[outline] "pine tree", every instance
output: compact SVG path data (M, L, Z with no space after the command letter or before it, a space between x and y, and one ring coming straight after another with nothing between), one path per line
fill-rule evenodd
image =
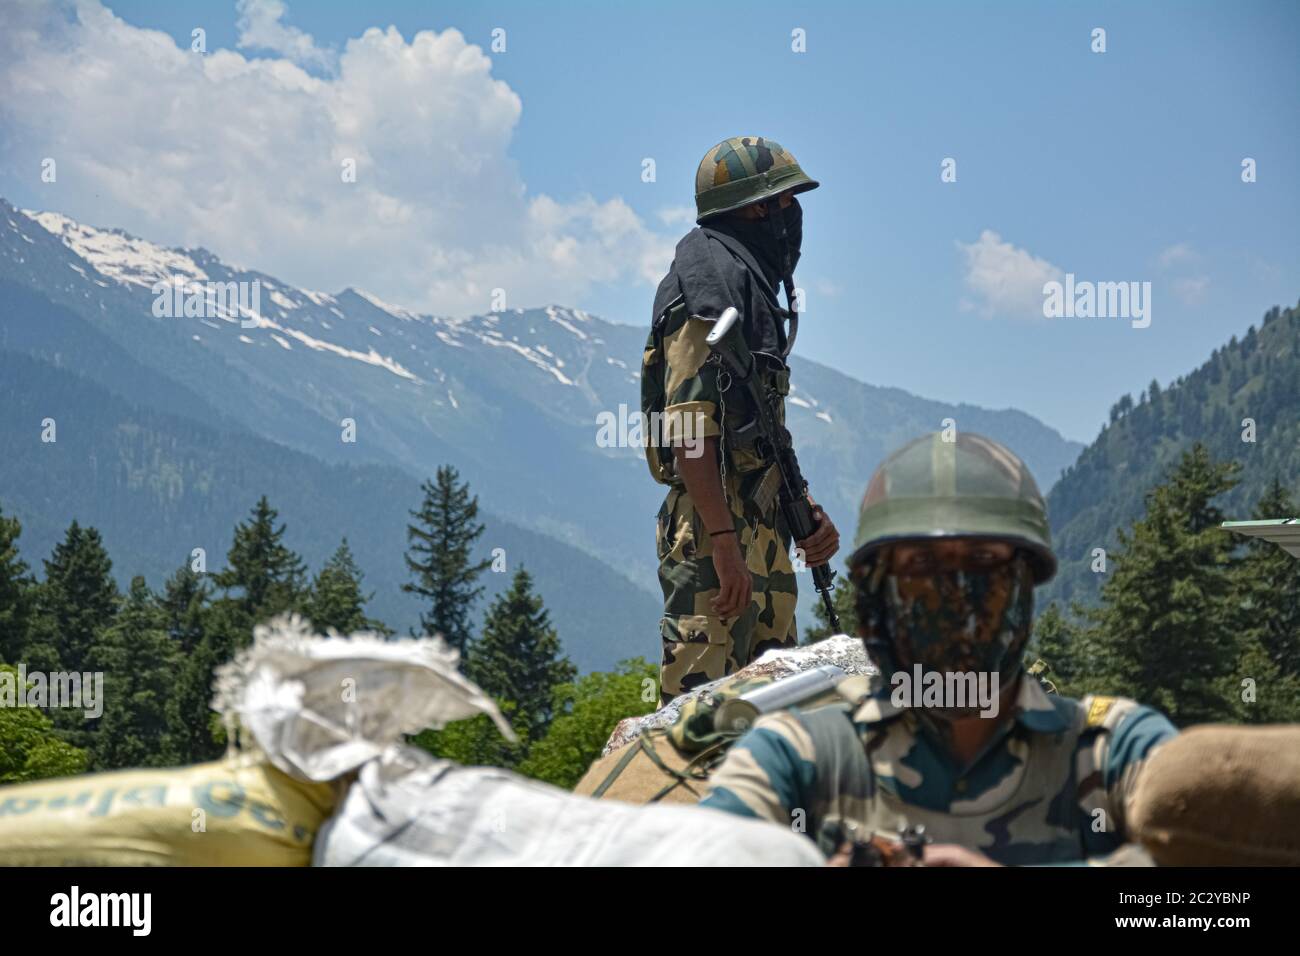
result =
M210 706L213 693L213 673L219 661L211 640L206 634L178 664L174 682L165 705L165 713L168 763L182 765L212 760L220 755L223 748L213 735L216 717Z
M168 751L165 705L173 687L176 647L166 633L166 619L142 577L136 576L113 624L105 629L88 654L89 667L104 675L104 711L94 730L90 748L92 769L103 770L142 766L162 766L167 763Z
M421 613L420 624L425 634L440 634L452 646L463 651L471 640L470 623L474 604L483 591L475 582L491 562L471 563L472 547L485 529L478 521L478 498L470 496L468 483L458 484L459 475L454 467L445 466L438 469L434 480L422 482L423 501L419 510L410 513L416 523L408 525L406 563L415 581L403 585L403 591L417 595L427 601L427 609Z
M510 704L512 724L520 729L524 742L536 742L544 733L554 713L554 691L560 685L573 681L577 670L561 652L561 645L540 597L533 593L531 577L522 566L515 574L510 590L496 599L488 611L482 637L471 646L466 665L466 675L505 707Z
M203 613L210 595L202 575L194 571L188 563L181 566L164 584L164 592L158 601L164 615L166 631L182 652L187 654L194 650L204 634Z
M1234 607L1241 612L1237 632L1242 653L1237 675L1239 682L1250 682L1250 692L1241 691L1240 719L1254 724L1300 720L1300 599L1300 562L1271 542L1251 539L1232 569ZM1282 483L1275 478L1257 504L1252 516L1255 520L1300 517L1300 511Z
M27 645L34 597L34 584L28 572L28 567L19 555L17 540L21 534L21 523L15 518L7 518L0 510L0 662L18 663Z
M1120 549L1114 556L1115 570L1102 589L1102 605L1088 613L1092 626L1087 633L1092 690L1125 695L1162 710L1179 724L1228 719L1234 715L1231 681L1237 658L1228 569L1231 543L1218 527L1222 517L1212 499L1234 487L1236 464L1213 462L1204 446L1198 444L1185 454L1169 478L1146 495L1146 514L1127 532L1119 532Z
M1045 666L1042 675L1050 681L1059 695L1066 696L1079 696L1088 692L1086 676L1085 643L1078 625L1053 602L1034 621L1033 632L1026 654L1026 664L1031 667L1041 660ZM1083 610L1076 606L1073 610L1076 615Z
M52 670L85 671L86 657L98 633L113 622L120 594L111 574L112 564L96 528L82 528L74 519L63 541L56 546L51 559L45 562L45 579L37 588L37 612L32 643L43 645L48 651L40 665Z
M323 633L330 629L346 635L357 631L370 630L386 630L380 623L367 618L364 605L374 596L363 594L361 584L363 578L345 538L336 551L315 578L305 609L305 614L318 632Z
M214 577L216 584L227 591L227 597L234 600L238 608L251 623L257 623L285 611L298 608L303 599L305 567L300 557L283 543L286 526L275 527L278 514L263 495L254 507L250 521L237 525L232 544L227 556L227 567ZM232 597L231 591L239 592L237 597Z

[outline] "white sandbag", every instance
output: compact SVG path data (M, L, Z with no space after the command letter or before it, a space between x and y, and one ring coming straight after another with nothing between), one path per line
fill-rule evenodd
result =
M447 761L435 761L403 748L365 766L338 813L319 832L314 849L313 866L815 866L826 862L811 840L784 828L704 808L658 805L644 807L586 798L495 768L466 768Z
M268 760L283 772L302 780L317 782L337 779L379 756L409 733L486 713L507 738L515 736L493 700L458 671L459 654L439 637L391 640L371 631L325 637L314 634L306 620L287 614L255 628L253 644L217 670L214 708L225 716L228 728L238 724L242 749Z

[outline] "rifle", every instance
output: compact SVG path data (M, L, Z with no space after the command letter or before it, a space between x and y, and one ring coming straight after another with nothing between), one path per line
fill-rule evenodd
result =
M879 867L924 866L924 847L931 842L925 831L924 825L900 826L898 838L875 834L869 837L862 837L855 826L850 825L846 827L852 849L849 867Z
M741 429L741 433L754 433L755 450L764 458L774 461L779 476L778 503L787 527L796 542L805 540L817 529L807 497L807 483L802 476L789 431L778 419L770 397L765 394L756 371L756 362L736 327L739 314L735 307L728 307L716 321L706 340L711 351L725 367L733 385L738 384L744 389L755 417ZM811 568L815 588L820 594L834 633L840 633L842 629L831 595L835 573L828 563Z

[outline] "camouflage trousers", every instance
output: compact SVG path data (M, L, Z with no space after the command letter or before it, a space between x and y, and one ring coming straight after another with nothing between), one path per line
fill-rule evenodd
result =
M672 487L659 512L656 534L660 581L665 603L662 630L661 699L665 703L680 694L741 669L769 649L794 646L798 641L795 621L796 581L789 554L790 540L773 504L760 514L741 494L746 483L729 477L726 484L741 548L753 581L750 605L737 617L719 618L709 603L719 594L719 583L712 560L712 542L685 489Z

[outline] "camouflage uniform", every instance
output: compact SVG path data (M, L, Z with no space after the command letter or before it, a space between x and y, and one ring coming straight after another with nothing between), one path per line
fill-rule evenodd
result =
M791 542L776 504L777 474L770 463L732 436L749 419L737 389L730 409L705 339L716 317L691 316L681 296L658 315L646 345L642 370L642 411L652 424L662 415L662 424L646 447L651 476L670 487L657 519L656 538L659 578L663 593L661 695L665 702L692 688L736 671L769 649L796 644L796 583L789 553ZM722 444L720 468L740 547L753 578L751 603L738 617L722 619L714 613L710 602L720 591L712 556L712 541L673 466L671 445L720 437ZM775 142L758 137L733 137L708 150L696 175L697 223L789 191L800 192L817 187L788 152ZM770 394L784 397L789 392L789 373L785 363L765 356L759 365L761 381ZM778 309L787 321L791 313Z
M1076 862L1110 853L1126 842L1125 811L1151 749L1177 733L1165 717L1128 699L1090 696L1079 701L1046 694L1035 679L1021 677L1012 717L970 769L957 768L931 729L911 711L893 707L886 689L856 677L840 687L845 694L862 691L861 703L801 713L797 708L761 717L710 778L710 790L701 804L806 831L829 856L855 827L859 833L895 834L900 826L920 823L935 842L961 844L1008 865Z
M724 447L723 482L743 555L753 578L751 603L739 617L720 619L709 604L720 592L712 557L712 541L681 481L672 476L670 447L647 448L652 474L670 487L657 518L656 537L659 577L666 607L661 622L662 655L661 694L664 702L694 687L734 672L770 648L792 646L798 637L795 621L796 581L789 554L791 541L777 509L775 469L744 447ZM712 321L690 317L679 307L666 321L660 341L652 334L643 363L643 382L664 391L663 444L721 436L723 422L736 427L745 416L735 409L725 409L725 396L718 390L718 366L705 361L710 353L704 340ZM765 372L768 386L782 396L788 392L788 372Z
M1026 467L1003 446L971 434L946 443L937 434L915 441L887 460L873 477L863 503L853 564L863 636L882 676L850 679L839 687L845 703L805 713L796 708L761 717L710 778L711 790L700 804L797 828L814 839L828 856L850 835L895 834L901 825L923 824L934 842L962 844L1004 864L1075 863L1109 854L1127 841L1126 812L1150 753L1177 732L1164 716L1127 698L1088 696L1078 701L1049 694L1018 666L1028 625L1013 612L999 619L1013 624L1001 629L974 615L955 641L941 669L961 672L965 656L997 644L1014 657L1016 686L1010 712L1001 715L994 735L969 766L959 766L943 742L945 722L922 709L895 706L887 675L906 662L879 632L942 610L954 599L939 586L924 594L924 579L906 579L909 588L884 589L889 576L877 560L894 542L937 537L984 537L1017 545L1016 572L1028 587L1050 578L1054 568L1043 502ZM898 609L885 625L871 596L873 587ZM1011 609L1015 597L996 593L990 605Z

